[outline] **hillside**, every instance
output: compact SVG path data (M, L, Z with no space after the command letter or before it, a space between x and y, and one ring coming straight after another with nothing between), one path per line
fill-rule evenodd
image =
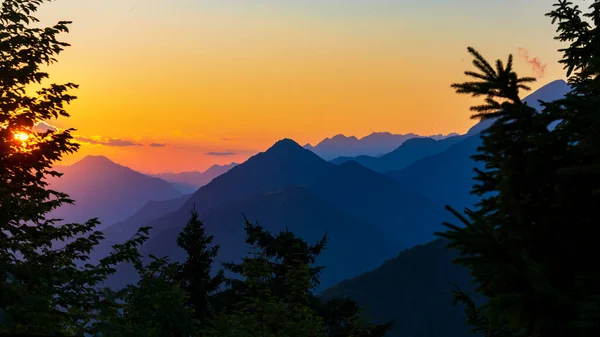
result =
M407 185L438 204L451 206L461 211L466 207L472 207L479 200L478 196L470 194L471 187L474 183L475 167L482 168L481 164L477 163L469 157L477 152L476 151L481 142L479 134L467 138L438 155L427 157L409 166L403 170L387 172L387 175L398 181Z
M296 186L290 186L285 188L226 203L206 213L202 217L209 233L215 236L215 242L221 246L218 261L238 261L247 254L248 247L245 243L245 235L243 213L251 222L257 222L269 231L278 232L287 229L299 235L308 242L316 242L327 232L329 239L327 248L316 263L327 266L321 277L321 287L328 287L341 280L374 269L381 261L396 255L398 251L398 242L386 236L384 232L356 218L334 209L326 203L313 195L307 189ZM183 252L174 243L185 222L162 233L150 241L143 249L143 253L150 253L160 255L168 255L178 260L183 260ZM361 237L361 243L368 250L357 250L355 245L357 237Z
M181 197L183 194L170 184L162 179L151 177L115 163L103 156L87 156L80 161L70 166L59 167L58 171L64 173L63 177L47 179L52 188L68 194L75 200L75 205L65 205L50 214L54 217L63 218L69 222L83 222L94 217L98 217L102 223L102 227L122 220L134 214L143 206L150 201L156 201L167 200Z
M329 172L313 182L310 186L311 191L316 195L341 211L354 216L382 230L400 243L398 249L407 248L416 244L433 240L433 232L440 229L442 221L447 218L446 213L441 204L437 204L416 192L411 188L384 175L368 169L355 162L349 162L338 166L334 166Z
M402 337L406 336L419 337L463 337L469 335L469 328L466 324L466 318L461 305L456 307L452 306L451 282L455 283L464 290L473 295L474 288L468 270L450 262L459 255L446 247L446 241L440 239L405 250L396 257L386 261L376 269L340 283L322 292L320 296L325 299L336 297L351 297L364 308L366 316L376 323L394 320L394 326L386 337Z

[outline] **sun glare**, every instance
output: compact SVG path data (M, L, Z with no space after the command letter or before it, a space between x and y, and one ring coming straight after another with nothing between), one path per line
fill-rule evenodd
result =
M21 133L17 133L14 135L15 139L16 139L23 142L27 141L29 139L29 135L25 133L19 132Z

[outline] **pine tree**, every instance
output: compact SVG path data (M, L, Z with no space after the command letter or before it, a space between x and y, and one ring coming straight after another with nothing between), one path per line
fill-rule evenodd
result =
M456 296L469 304L470 321L489 336L593 336L599 334L600 314L600 267L588 262L597 244L594 228L600 219L595 209L599 203L600 179L600 145L598 136L599 108L600 33L597 26L600 21L600 2L595 0L586 16L591 22L585 20L580 9L569 2L561 0L548 15L558 24L558 40L571 42L569 47L561 50L572 90L564 99L544 103L540 113L520 101L517 89L526 89L525 83L532 82L531 78L518 78L511 68L512 57L505 66L499 60L495 70L473 48L469 49L480 73L470 72L465 73L479 81L452 85L457 92L486 97L486 104L472 108L476 113L475 118L491 118L495 121L483 134L483 143L474 159L485 162L485 170L477 171L477 183L472 191L484 198L474 211L466 210L467 218L451 209L466 227L446 224L450 229L441 235L451 240L451 246L459 250L462 256L456 261L470 268L481 293L488 297L488 303L477 308L459 291Z
M211 268L214 260L218 253L219 245L212 245L213 239L213 235L206 235L204 223L199 218L199 213L194 209L191 213L191 217L181 233L177 237L177 245L187 252L187 258L176 278L182 283L182 287L188 295L189 301L189 306L194 310L195 318L205 323L214 310L209 302L209 296L215 293L220 287L224 281L224 274L222 270L218 271L217 276L211 276Z
M194 318L193 310L189 308L187 294L176 279L181 268L181 264L170 262L167 257L157 258L151 255L151 262L147 265L143 265L140 260L135 263L136 270L141 277L136 285L128 285L122 296L123 304L118 310L113 312L113 316L105 318L101 325L103 337L181 337L196 336L198 331L198 322Z
M99 221L93 219L84 224L56 224L60 220L45 218L48 213L63 204L74 202L65 194L50 189L43 178L61 175L51 168L63 155L75 152L78 148L70 133L73 129L38 132L34 127L40 122L69 116L65 107L76 98L68 92L78 87L72 83L47 85L48 73L41 71L41 67L55 63L56 57L68 44L57 40L58 34L68 32L69 22L60 22L51 27L35 28L30 26L39 21L33 15L44 0L3 0L0 6L0 332L48 334L82 334L86 331L93 333L96 326L90 322L99 321L104 313L111 308L112 292L98 289L98 285L110 274L115 271L114 266L121 261L135 261L140 258L136 247L147 238L148 228L141 228L134 238L123 245L117 245L115 251L96 265L87 264L79 269L76 262L86 261L92 248L102 239L101 233L93 230ZM25 89L34 83L43 86L32 97ZM70 240L62 249L53 249L53 243Z
M314 244L310 245L290 231L286 230L274 235L263 229L260 225L251 223L246 219L247 242L252 248L251 254L240 264L226 263L225 268L241 276L241 279L227 279L230 288L216 295L220 302L216 328L211 332L215 336L319 336L344 337L383 336L391 327L391 323L374 325L363 322L359 308L352 299L339 300L335 299L324 303L312 293L319 281L319 275L324 267L315 265L316 260L328 241L326 235Z
M264 230L259 224L251 224L246 218L247 243L251 245L250 255L244 258L242 263L224 263L225 268L238 275L242 279L227 279L230 289L225 290L227 302L222 304L223 307L212 332L211 336L306 336L322 336L322 324L314 309L310 307L309 293L318 277L321 267L310 267L325 244L325 237L315 245L309 245L289 231L284 231L275 236Z

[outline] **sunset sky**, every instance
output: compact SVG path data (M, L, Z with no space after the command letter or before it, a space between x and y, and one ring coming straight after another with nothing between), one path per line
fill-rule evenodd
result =
M37 15L45 25L61 20L72 20L71 33L61 37L72 44L49 70L54 82L75 82L81 87L74 93L80 98L69 107L72 118L53 121L58 127L74 127L83 145L79 153L65 159L66 165L88 154L105 155L119 163L144 172L203 170L215 163L240 162L282 138L291 138L302 144L315 144L324 138L339 134L361 137L373 132L433 134L466 131L472 124L468 107L477 101L454 93L449 84L464 79L462 71L472 68L466 46L473 46L489 59L506 58L510 52L515 56L515 67L520 75L539 77L534 89L555 79L564 78L562 67L558 64L560 43L553 40L554 28L545 16L554 1L545 0L159 0L57 0L43 5ZM521 56L525 50L546 65L542 74Z

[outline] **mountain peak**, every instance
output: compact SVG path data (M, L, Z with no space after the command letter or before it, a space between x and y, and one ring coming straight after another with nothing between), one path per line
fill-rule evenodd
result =
M270 147L267 151L267 152L292 151L296 151L300 149L304 150L300 145L293 140L288 138L285 138L278 141Z
M99 165L103 166L108 165L118 165L107 157L99 155L88 155L73 165L73 166L78 165L76 166L82 165L86 166L91 165L96 166L94 165Z

